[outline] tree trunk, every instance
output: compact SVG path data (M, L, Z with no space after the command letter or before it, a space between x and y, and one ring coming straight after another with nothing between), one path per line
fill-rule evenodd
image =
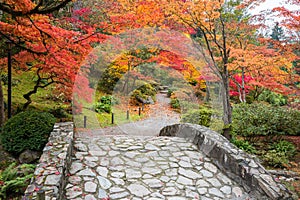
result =
M223 88L222 86L223 94L222 92L223 112L224 110L223 117L224 126L223 129L223 133L226 138L230 140L231 139L231 135L230 133L231 129L232 117L232 109L230 103L229 83L228 75L228 73L227 69L223 75L222 73L222 82Z
M0 127L2 127L4 125L5 119L4 102L3 91L2 84L2 80L0 80Z
M210 90L208 85L208 81L206 81L206 94L204 100L204 102L207 102L205 103L209 102L210 98Z
M242 102L245 103L246 103L246 98L245 83L245 74L244 70L245 72L244 67L242 67L242 92L241 90L242 94Z

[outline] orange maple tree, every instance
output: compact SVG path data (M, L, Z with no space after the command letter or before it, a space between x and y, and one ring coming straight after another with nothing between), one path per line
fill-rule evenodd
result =
M266 73L261 73L261 79L256 82L260 84L262 88L266 88L272 91L286 95L292 99L299 97L300 92L298 83L300 78L299 61L299 51L300 47L299 43L300 17L300 13L298 9L290 10L285 6L281 6L272 9L267 12L263 11L254 17L255 22L261 21L260 26L264 28L268 28L263 22L269 18L269 16L277 16L279 20L276 24L272 31L276 28L282 30L281 34L285 34L280 38L271 36L270 40L265 38L260 41L260 46L257 53L261 54L265 52L267 62L269 62L269 67L266 67ZM292 5L296 8L300 6L300 2L296 0L285 0L284 3ZM260 69L263 64L264 60L260 61ZM258 57L254 57L254 59Z
M295 58L294 54L288 53L279 52L274 49L270 49L265 45L261 46L253 45L249 45L247 50L235 49L232 51L231 58L233 60L229 65L230 70L233 74L237 74L241 76L247 76L252 78L247 83L249 88L249 86L267 89L274 92L286 95L290 94L294 94L295 89L289 86L299 78L293 73L293 67L292 62ZM238 87L242 90L240 96L242 102L246 102L245 91L245 82L241 83L236 83Z
M13 10L7 11L14 1L7 0L0 4L0 8L4 13L0 23L0 34L20 48L19 52L13 57L19 61L18 66L23 69L29 70L35 70L40 81L34 90L23 96L30 102L30 95L37 89L53 83L60 83L59 87L67 97L71 95L71 87L80 65L95 44L100 43L108 37L103 34L117 35L135 29L143 29L151 27L155 29L155 33L159 37L158 32L163 29L180 31L190 34L194 42L205 48L202 52L208 66L218 77L222 85L224 130L228 130L231 122L231 111L229 87L229 79L236 75L252 77L251 85L268 88L276 88L277 92L285 93L290 90L284 86L293 78L287 79L291 68L289 56L294 55L290 52L270 50L266 41L259 41L255 31L257 27L249 24L249 16L244 15L245 9L263 1L261 0L249 0L242 3L238 1L226 1L214 0L192 1L162 0L163 1L143 0L132 1L128 0L100 1L76 1L67 15L60 13L53 15L45 15L57 8L63 7L69 1L53 1L54 5L47 9L37 3L35 4L31 1L24 1L17 3ZM171 43L176 51L172 52L168 50L161 51L160 59L166 61L184 73L182 69L189 65L185 57L189 57L189 53L175 52L184 48L185 40L166 40L163 44ZM245 92L245 82L235 82L238 88ZM127 44L133 43L141 37L135 34L135 38L127 38ZM291 20L286 22L286 26L298 26ZM296 15L289 13L291 19L298 19ZM279 43L276 47L283 49L287 47ZM240 98L245 101L245 93L242 93ZM284 14L286 10L282 8L278 9ZM189 70L198 66L188 66ZM87 69L88 74L88 63L86 63ZM2 64L6 61L2 59ZM143 43L143 39L139 43Z
M245 75L253 77L254 81L250 84L255 84L262 87L271 88L277 92L286 93L290 89L284 85L291 80L291 60L292 56L291 52L283 51L285 46L281 44L281 50L277 51L268 48L268 43L260 40L258 35L255 33L258 27L249 23L250 16L245 15L245 9L264 2L259 0L239 1L210 1L174 1L160 1L160 4L164 7L165 15L186 27L186 31L194 35L194 41L206 48L205 56L209 58L209 65L213 71L217 74L222 85L223 108L224 134L229 137L227 133L230 129L231 119L231 112L229 84L230 78L237 74L241 75L243 81ZM241 97L241 101L245 102L245 82L240 83L235 82L242 91Z
M64 95L66 100L70 100L72 93L73 84L79 68L82 62L92 48L92 44L96 42L100 42L104 40L106 36L96 31L94 27L83 27L78 31L67 29L71 22L62 24L67 21L63 19L59 19L47 13L49 13L66 5L70 1L53 1L54 5L47 7L40 4L36 4L31 1L20 1L16 2L7 0L0 4L0 8L4 13L0 22L0 33L3 37L1 39L10 41L15 49L19 49L15 52L13 65L23 71L35 71L37 78L34 88L22 96L28 101L23 105L24 110L31 102L31 95L37 92L38 88L44 88L52 84L57 84L57 92ZM1 59L1 66L6 66L6 59ZM88 90L79 90L83 92ZM14 8L9 10L9 8Z
M300 14L299 10L290 10L284 7L278 7L273 9L273 13L274 12L278 13L279 18L280 17L284 19L280 22L281 26L285 27L286 37L286 48L287 49L294 52L299 57L297 58L296 58L294 63L295 67L295 71L299 76L300 74L300 67L299 62L300 64L300 57L299 59L300 53ZM297 0L286 0L285 2L288 4L293 5L296 7L300 7L300 2Z

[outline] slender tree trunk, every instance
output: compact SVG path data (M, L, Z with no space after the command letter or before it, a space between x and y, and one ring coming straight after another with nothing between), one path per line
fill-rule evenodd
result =
M1 128L4 124L5 120L5 115L4 102L3 89L2 85L2 81L0 78L0 126ZM3 13L0 9L0 17L1 15L0 19L1 21L3 14ZM0 1L2 4L2 0L0 0Z
M210 98L210 91L207 80L206 83L206 93L205 97L204 102L209 102Z
M245 76L244 67L242 67L242 92L241 90L242 94L242 102L245 103L246 103L246 98L245 83Z
M4 125L5 119L4 102L3 91L2 84L2 80L0 80L0 127L2 127Z
M238 85L237 83L238 94L239 92L239 98L240 102L243 102L242 97L242 93L240 87L239 83Z
M230 102L230 99L229 86L228 71L226 70L223 71L226 73L222 74L222 78L223 88L222 87L223 93L223 99L222 97L223 105L223 112L224 110L223 116L223 120L224 124L223 131L224 136L228 139L231 139L231 133L230 135L231 128L230 126L232 122L232 110Z
M32 102L31 95L38 93L37 92L37 87L33 87L35 88L31 91L23 95L23 97L27 100L23 105L23 110L26 110L28 107Z
M130 72L130 65L128 62L128 72L126 82L126 95L130 94L129 93L129 86Z
M132 89L136 88L135 87L135 85L137 78L134 78L132 85Z

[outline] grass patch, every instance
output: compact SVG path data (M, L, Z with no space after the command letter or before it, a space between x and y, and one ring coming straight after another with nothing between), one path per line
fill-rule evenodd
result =
M27 100L22 96L32 90L35 84L35 80L36 76L34 72L30 71L19 74L14 73L12 76L13 81L12 92L12 109L13 115L21 111L24 104ZM55 85L51 85L45 88L39 88L37 93L31 96L32 102L29 106L29 108L33 108L41 111L50 112L55 109L61 108L65 110L70 109L70 104L64 103L61 96L54 95ZM3 92L6 103L7 101L7 85L3 85ZM67 116L68 120L71 120L71 115Z
M144 118L145 114L141 113L140 117L138 114L138 109L131 109L129 116L129 119L127 119L127 114L126 110L119 108L115 107L113 108L114 118L114 124L112 124L112 114L110 113L98 113L86 107L84 107L81 114L73 115L74 119L77 128L84 128L84 116L86 116L87 117L86 128L94 129L98 128L102 128L106 127L119 125L131 122L133 121L137 121Z

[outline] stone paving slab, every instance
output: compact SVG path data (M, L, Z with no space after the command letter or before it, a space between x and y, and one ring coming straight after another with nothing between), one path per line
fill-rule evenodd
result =
M213 200L224 199L250 199L241 186L240 186L226 176L202 153L198 151L196 146L189 142L184 138L173 137L109 136L98 137L94 138L77 138L74 142L74 154L67 185L65 191L66 199L86 200L103 199L129 199L136 200L147 199L151 200L162 199L172 200L191 199Z

